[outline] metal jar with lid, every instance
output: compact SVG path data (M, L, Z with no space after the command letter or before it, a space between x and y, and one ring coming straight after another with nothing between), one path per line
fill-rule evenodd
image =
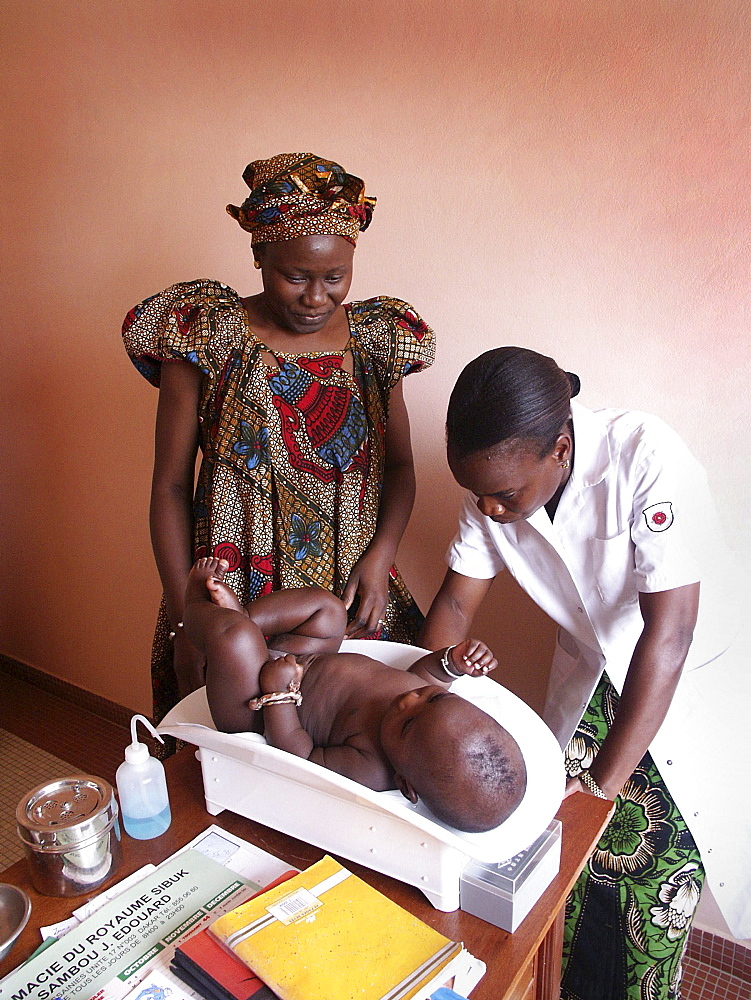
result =
M91 775L75 775L48 782L34 789L21 800L16 809L17 830L24 847L34 887L42 894L53 896L75 896L87 892L101 884L117 871L122 861L121 835L118 817L118 805L109 782Z

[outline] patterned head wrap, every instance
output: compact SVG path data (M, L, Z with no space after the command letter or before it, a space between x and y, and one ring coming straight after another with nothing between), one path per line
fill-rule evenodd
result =
M251 237L251 245L287 240L308 235L341 235L354 245L359 233L368 227L377 199L364 196L364 182L359 178L349 174L338 164L309 153L288 153L249 163L243 174L243 180L252 191L240 207L228 204L227 211Z

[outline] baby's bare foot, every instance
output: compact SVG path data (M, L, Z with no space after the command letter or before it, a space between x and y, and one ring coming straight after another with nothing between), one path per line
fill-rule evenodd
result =
M214 574L206 578L206 585L211 599L214 604L220 607L238 611L246 615L246 610L241 603L234 592L224 583L222 579L228 567L228 563L223 560L219 560L222 567L221 574Z
M197 560L190 572L186 589L186 601L197 600L209 600L218 606L243 612L244 609L233 592L222 582L229 565L227 561L213 557L204 557Z

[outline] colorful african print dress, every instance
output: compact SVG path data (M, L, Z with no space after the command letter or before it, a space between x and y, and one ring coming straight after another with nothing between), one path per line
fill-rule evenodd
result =
M341 595L351 570L374 536L385 464L385 433L391 389L406 375L431 365L434 355L434 334L407 303L384 296L345 305L351 330L348 346L343 352L274 355L254 336L237 292L219 282L203 280L176 285L136 306L127 316L122 330L126 349L139 372L158 387L162 362L187 359L204 374L198 419L203 456L194 499L194 558L210 553L229 561L226 581L243 603L276 590L313 584ZM390 572L388 606L378 638L413 643L423 618L394 566ZM178 699L163 603L156 630L152 663L155 717L160 718ZM342 364L347 349L353 355L353 375Z

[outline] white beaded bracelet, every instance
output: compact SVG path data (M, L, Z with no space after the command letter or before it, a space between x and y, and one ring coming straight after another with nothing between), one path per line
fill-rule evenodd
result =
M599 786L588 770L585 769L580 771L577 776L590 792L599 798L608 799L609 797Z
M454 668L450 656L453 649L456 648L456 644L446 648L440 660L441 665L445 672L451 677L458 678L463 676L463 672L457 672Z

